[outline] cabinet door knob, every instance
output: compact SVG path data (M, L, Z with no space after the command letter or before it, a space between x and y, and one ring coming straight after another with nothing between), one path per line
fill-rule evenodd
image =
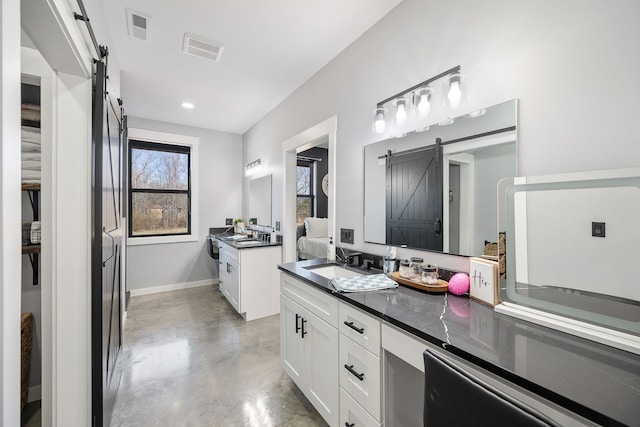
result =
M346 422L345 423L345 427L353 427L356 425L353 423L349 423L348 421Z
M364 328L359 328L354 325L354 322L350 322L344 321L344 324L350 328L354 330L360 334L363 334L364 332Z
M301 318L301 315L297 314L296 313L295 326L295 331L296 335L300 330L300 327L298 322Z
M349 365L345 364L344 367L352 374L361 381L365 380L364 379L364 373L359 373L353 369L353 365Z

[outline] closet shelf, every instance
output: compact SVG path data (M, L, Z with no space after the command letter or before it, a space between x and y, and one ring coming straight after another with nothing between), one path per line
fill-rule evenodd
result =
M39 244L36 244L32 245L23 245L22 248L22 254L36 254L41 252L41 245Z
M31 191L40 191L41 188L41 184L39 183L22 183L22 190Z

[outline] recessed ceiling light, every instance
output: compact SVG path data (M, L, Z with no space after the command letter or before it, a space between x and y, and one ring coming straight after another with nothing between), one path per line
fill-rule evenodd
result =
M194 104L188 102L184 102L180 105L184 108L187 109L193 109L195 107Z

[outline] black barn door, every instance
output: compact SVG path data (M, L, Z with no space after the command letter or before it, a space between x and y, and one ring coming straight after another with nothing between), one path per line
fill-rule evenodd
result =
M443 246L442 229L442 165L440 149L440 144L425 149L387 156L386 185L386 244L441 251Z
M117 103L113 103L105 89L106 83L106 66L100 60L96 65L96 74L94 94L92 153L92 360L92 423L94 427L109 426L116 394L120 383L121 373L118 364L118 358L122 345L121 285L121 253L122 231L121 219L122 163L122 113Z

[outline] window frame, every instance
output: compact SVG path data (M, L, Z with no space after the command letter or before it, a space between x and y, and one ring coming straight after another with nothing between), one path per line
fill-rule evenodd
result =
M197 172L199 138L197 137L153 131L143 129L129 128L127 154L128 163L127 192L128 203L127 210L127 245L142 245L187 242L198 241L198 170ZM131 153L132 149L140 146L155 147L161 148L174 146L177 150L164 150L171 152L189 152L188 203L189 216L187 233L173 234L163 234L136 236L131 236L132 226L132 196L135 191L131 185ZM176 193L184 195L184 190L154 190L142 190L142 192Z

